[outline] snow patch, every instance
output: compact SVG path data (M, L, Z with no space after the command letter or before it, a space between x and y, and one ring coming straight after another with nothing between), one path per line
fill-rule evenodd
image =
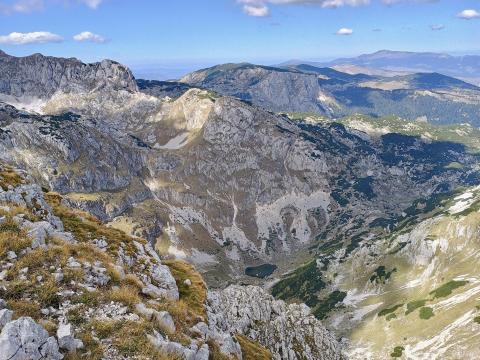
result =
M169 140L166 144L162 145L155 144L154 148L157 149L161 149L176 150L181 148L187 144L188 143L187 139L189 135L189 133L188 132L184 132Z

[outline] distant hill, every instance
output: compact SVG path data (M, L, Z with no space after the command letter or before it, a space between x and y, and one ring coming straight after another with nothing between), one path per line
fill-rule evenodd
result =
M293 65L304 63L314 66L325 67L336 67L340 66L344 68L350 66L350 72L358 71L364 73L371 71L373 74L382 75L375 71L391 71L396 73L401 72L409 72L413 73L424 72L436 72L455 77L465 80L477 85L480 85L480 56L473 55L459 56L454 56L446 54L423 52L409 52L382 50L371 54L366 54L351 58L341 58L328 62L307 62L299 60L292 60L280 65L282 66ZM355 67L361 67L356 70Z

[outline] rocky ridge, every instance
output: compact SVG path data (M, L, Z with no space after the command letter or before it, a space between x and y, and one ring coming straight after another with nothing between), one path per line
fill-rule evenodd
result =
M129 243L114 228L145 238L165 256L186 259L196 264L211 285L224 287L230 282L245 281L246 265L258 277L282 278L270 288L277 298L306 303L311 311L300 305L281 305L264 292L232 287L225 290L227 295L204 292L203 301L187 303L195 311L187 317L195 319L185 328L184 312L178 312L183 299L193 299L192 284L200 295L203 281L194 281L194 272L174 261L162 261L175 276L180 302L164 304L155 297L166 293L150 272L147 279L140 278L147 268L132 270L142 283L126 284L137 288L140 299L129 300L112 287L119 285L106 264L115 264L118 257L135 265L144 253L135 245L126 249L114 246L113 259L99 265L87 257L86 262L74 254L62 258L62 267L80 269L86 277L68 279L91 290L96 287L113 288L100 301L104 306L86 313L90 322L87 334L95 331L106 356L119 357L116 348L124 348L119 339L99 336L111 332L132 336L141 333L155 351L174 351L182 356L204 356L207 342L209 352L238 354L239 344L251 338L271 350L271 356L318 356L318 349L298 348L297 343L310 344L312 337L326 342L324 353L335 353L336 346L310 312L339 334L352 340L351 357L365 346L365 334L350 326L358 316L372 329L384 318L369 312L373 304L352 304L361 307L360 314L349 308L355 295L356 284L344 283L343 272L352 259L363 260L373 240L389 239L388 235L405 224L416 223L422 214L429 212L435 200L463 186L478 185L478 154L464 145L464 135L475 147L475 132L468 126L445 129L417 126L422 122L380 125L353 117L347 121L313 121L311 117L278 115L231 97L223 97L209 90L166 88L160 84L142 83L142 92L106 87L60 91L43 100L37 112L26 111L5 103L0 103L0 155L3 160L27 170L40 186L60 192L62 196L50 194L45 197L54 211L73 215L61 218L64 230L52 219L34 231L62 237L67 241L85 239L86 230L89 245L109 251L109 241ZM391 340L376 345L357 356L387 356L409 350L413 344L399 338L396 329ZM112 226L103 239L98 234L98 223L87 216L67 211L65 205L87 210ZM374 269L366 268L365 286L374 274L382 280L396 275L379 260ZM284 324L297 324L296 315L303 317L301 332L283 332ZM266 307L258 308L247 303L249 291ZM20 280L30 275L31 267L23 266L16 270ZM333 318L344 306L355 314ZM80 343L92 344L88 337L76 336L72 344ZM384 311L399 305L386 298ZM16 252L4 254L10 263L20 255ZM161 327L141 328L161 318ZM21 225L37 224L39 219L29 217ZM23 314L19 306L11 307L14 317ZM89 227L78 232L73 231L80 222ZM39 237L40 249L51 244L46 235L44 244ZM118 322L126 320L130 328L117 328ZM235 339L224 329L239 329ZM52 323L59 324L57 311L54 307ZM57 280L63 275L54 268L52 277ZM442 286L438 278L428 292ZM370 324L362 311L377 319ZM392 311L404 324L398 307ZM165 311L172 317L176 335L169 334L174 328ZM147 242L139 242L146 254ZM388 119L378 119L378 124L388 123ZM124 304L109 300L123 298ZM463 281L455 274L451 281ZM146 322L135 322L136 315ZM409 293L408 302L416 301ZM218 315L227 310L233 314ZM272 320L263 325L261 319Z
M0 93L15 98L48 99L57 92L71 93L76 92L87 92L102 89L137 91L138 87L130 70L116 62L108 60L91 64L85 64L74 58L67 59L44 56L40 54L17 58L0 52Z

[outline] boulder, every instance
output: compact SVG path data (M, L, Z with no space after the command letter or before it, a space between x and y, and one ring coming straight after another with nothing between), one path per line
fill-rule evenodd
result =
M174 333L176 329L172 316L166 311L159 311L161 312L156 312L154 316L156 321L161 328L170 333Z
M209 348L207 344L203 344L197 352L195 356L195 360L208 360L210 355Z
M340 345L334 337L311 313L310 308L303 304L289 304L275 299L263 289L257 286L246 286L232 285L222 291L211 291L208 296L207 309L211 337L220 345L220 350L225 354L231 353L235 346L226 335L228 331L236 332L253 338L271 351L274 360L341 360L345 359ZM297 347L296 344L309 344L309 346Z
M160 264L151 266L150 277L157 283L157 287L164 294L160 297L164 297L170 300L177 301L179 300L179 295L178 288L176 282L167 266Z
M154 309L149 308L142 303L138 303L135 307L136 312L144 317L150 321L154 320L161 328L169 333L172 333L176 331L175 323L171 315L166 311L158 311Z
M38 360L42 359L55 360L60 360L64 358L59 352L58 343L54 337L50 337L47 331L30 317L23 317L14 321L8 322L3 328L0 334L0 360Z
M73 330L71 324L65 323L60 323L57 331L57 335L58 341L60 348L64 349L70 352L73 352L84 347L83 343L80 339L75 339Z

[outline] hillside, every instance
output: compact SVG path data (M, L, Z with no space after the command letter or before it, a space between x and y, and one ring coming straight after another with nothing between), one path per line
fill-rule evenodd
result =
M411 52L382 50L371 54L364 54L357 57L336 59L328 62L306 62L298 60L290 61L282 65L296 65L304 63L318 67L336 67L345 69L349 69L354 73L369 73L380 75L385 75L399 73L439 73L465 80L476 85L480 85L479 71L480 57L476 55L456 56L441 53L421 52Z
M316 315L328 324L330 330L349 339L348 356L352 359L379 359L396 358L419 359L455 359L464 356L470 360L478 357L479 316L478 299L479 292L478 265L479 248L478 239L478 187L461 190L451 195L417 202L398 224L383 235L372 236L350 254L341 249L332 251L325 249L320 253L316 264L311 268L319 273L315 276L326 284ZM280 298L289 299L288 290L294 282L297 287L310 289L315 284L310 277L301 277L299 270L274 286L273 290Z

